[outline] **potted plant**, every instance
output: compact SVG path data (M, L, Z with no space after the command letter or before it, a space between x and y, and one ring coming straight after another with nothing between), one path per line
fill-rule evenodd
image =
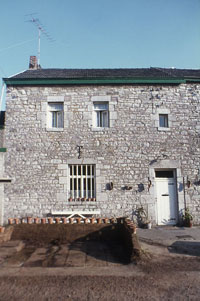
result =
M183 225L186 227L192 227L192 223L193 217L189 210L189 208L187 208L186 207L185 212L183 216Z
M148 219L148 214L147 214L145 209L142 207L141 207L137 209L137 215L139 227L140 225L143 228L151 229L152 225L151 221L152 220Z

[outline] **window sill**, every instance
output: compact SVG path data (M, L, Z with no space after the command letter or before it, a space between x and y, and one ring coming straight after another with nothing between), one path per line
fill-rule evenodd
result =
M109 127L95 127L97 128L93 127L92 126L92 131L105 131L109 129Z
M61 132L65 129L63 128L46 128L46 131L51 132Z
M170 128L168 127L158 127L158 131L170 131Z

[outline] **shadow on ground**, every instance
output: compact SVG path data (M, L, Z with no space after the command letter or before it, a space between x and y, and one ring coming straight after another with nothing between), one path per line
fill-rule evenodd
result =
M123 224L105 224L98 225L76 224L74 225L17 225L14 230L11 240L16 241L22 241L26 244L20 252L13 254L11 258L6 260L6 265L14 266L35 267L73 267L96 266L125 265L130 263L131 247L126 242Z

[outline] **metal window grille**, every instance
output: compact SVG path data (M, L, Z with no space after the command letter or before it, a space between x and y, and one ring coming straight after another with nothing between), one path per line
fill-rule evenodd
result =
M159 114L159 127L168 127L168 114Z
M95 176L95 165L71 165L69 166L70 172L70 197L74 199L79 198L95 198L96 193Z

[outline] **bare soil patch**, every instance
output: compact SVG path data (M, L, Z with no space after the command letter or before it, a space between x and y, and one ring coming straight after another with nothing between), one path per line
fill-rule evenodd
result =
M59 238L59 240L41 241L33 244L34 240L33 236L26 240L26 244L25 248L11 256L6 261L8 266L1 266L0 281L0 300L116 300L199 300L200 292L200 257L172 253L165 247L150 245L142 242L143 253L141 260L134 263L128 264L125 259L123 246L116 240L102 240L102 234L100 234L101 239L97 235L95 239L82 239L87 237L87 235L70 242L65 242ZM20 261L25 263L21 266L17 265Z

